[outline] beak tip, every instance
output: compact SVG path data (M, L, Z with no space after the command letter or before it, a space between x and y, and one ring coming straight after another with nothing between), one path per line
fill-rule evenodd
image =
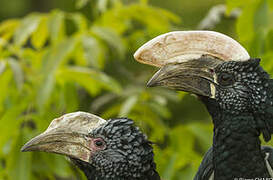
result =
M162 74L162 70L160 69L161 70L157 71L147 83L146 86L149 87L154 87L162 85L161 84L161 78L160 78Z
M22 152L27 152L28 150L28 146L24 145L20 150Z
M23 146L20 150L22 152L26 152L35 150L33 148L35 147L33 143L33 139L29 141L25 144Z
M151 79L147 82L146 86L149 87L153 87L157 86L157 83L152 79Z

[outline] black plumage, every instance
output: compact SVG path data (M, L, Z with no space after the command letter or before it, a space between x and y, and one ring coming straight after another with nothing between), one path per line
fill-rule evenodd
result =
M234 61L220 62L216 59L204 57L197 60L193 60L189 62L166 65L150 80L149 85L154 86L160 85L172 88L178 90L183 90L197 94L200 100L204 103L212 117L214 126L213 146L205 156L197 174L195 180L207 180L214 177L217 180L228 180L236 178L268 178L273 176L272 171L271 164L273 164L272 158L267 159L266 149L269 157L272 157L272 148L268 147L262 147L259 137L261 134L266 142L271 139L273 118L273 97L273 84L268 75L259 64L260 59L250 59L246 61ZM198 86L192 82L188 83L189 77L193 77L192 81L198 81ZM206 62L215 62L214 67L208 66ZM205 68L211 67L207 70L201 69L205 65L197 62L201 62L206 64ZM185 83L191 84L191 88L185 87ZM188 73L184 67L190 68ZM205 90L208 95L204 95ZM205 71L206 75L201 73ZM192 68L196 69L194 72Z
M95 152L91 160L92 164L86 166L85 162L76 161L72 161L84 171L86 175L88 180L94 179L97 180L124 180L128 179L137 180L160 180L158 173L156 171L156 166L154 162L153 155L153 149L151 145L151 142L147 140L146 136L140 131L138 127L135 127L133 121L129 119L124 118L122 119L112 119L107 121L103 126L99 127L90 133L89 136L92 138L102 138L105 144L105 149Z
M156 166L154 159L152 144L134 123L132 120L125 118L111 119L98 125L91 125L96 124L92 118L96 117L86 113L85 114L77 115L67 124L56 128L49 128L50 130L35 138L25 145L22 149L24 151L44 151L67 155L75 165L79 167L85 174L88 180L161 180L156 170ZM68 143L68 151L75 149L76 152L63 153L63 148ZM62 133L62 139L58 138L54 139L54 135ZM78 137L74 140L68 135L68 129L74 137ZM55 124L60 124L65 122L55 120ZM58 145L57 141L61 142L61 146L57 149ZM72 147L72 143L76 143L76 147ZM80 129L86 129L83 133ZM46 137L52 137L50 141ZM74 126L80 124L79 128ZM91 126L87 128L82 126ZM64 120L67 122L70 120ZM45 147L43 146L49 144Z
M261 60L251 58L246 49L233 39L221 33L210 31L175 31L160 35L149 41L142 46L135 52L134 57L138 62L155 66L160 68L149 81L147 85L150 87L155 86L162 86L181 91L189 92L197 95L206 106L213 120L214 128L213 145L204 158L195 179L202 180L260 179L265 179L269 177L273 177L272 162L272 148L261 146L260 135L268 142L271 138L273 123L273 84L269 76L262 68L259 64Z
M212 117L214 125L213 153L214 175L217 179L247 178L264 177L270 177L265 160L265 153L262 152L261 147L261 142L258 136L262 133L265 140L269 141L271 137L270 125L267 121L273 120L272 114L266 111L272 107L272 88L268 74L259 66L259 59L251 59L244 62L226 62L220 65L215 69L215 73L217 74L219 85L216 90L215 99L209 99L205 97L201 97L201 99L207 107ZM226 80L225 81L222 74L228 74L230 81L225 84Z

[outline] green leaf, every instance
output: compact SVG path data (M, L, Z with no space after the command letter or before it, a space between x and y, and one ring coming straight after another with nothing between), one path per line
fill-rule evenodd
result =
M9 64L12 70L14 79L15 79L16 84L18 89L21 90L24 82L24 76L23 72L21 68L21 66L18 61L19 60L17 60L13 58L9 58L8 61Z
M31 164L32 157L32 153L21 153L19 150L28 139L22 134L19 134L17 137L16 141L14 141L14 146L8 157L7 162L8 162L7 167L8 167L9 175L10 179L23 180L30 180L31 178L31 174L32 162Z
M76 82L82 86L92 95L97 95L99 92L101 87L111 91L116 93L120 93L121 91L121 87L117 81L103 73L104 72L97 71L89 68L79 67L65 67L67 68L63 68L58 71L57 77L59 81L69 81Z
M56 11L53 11L49 17L48 24L49 34L50 40L53 44L54 43L61 41L65 36L65 30L64 26L65 14L63 12L55 10Z
M194 146L194 137L190 130L187 126L183 125L178 125L170 131L170 142L172 146L172 148L175 148L181 154L187 154L192 151L192 150ZM186 138L185 138L179 143L177 143L177 139L181 139L186 136L188 137Z
M126 14L130 14L131 18L144 25L147 29L151 35L158 35L158 33L162 33L163 32L168 31L171 22L175 23L179 23L180 22L180 18L174 14L161 8L151 7L144 4L133 4L135 5L128 6L121 15L125 16L129 16Z
M6 61L0 61L0 77L5 70L6 68Z
M97 4L98 10L101 12L105 12L107 10L107 6L108 0L99 0Z
M48 76L44 78L42 82L38 91L37 99L36 99L38 106L40 109L41 111L44 106L49 100L51 94L55 85L55 79L53 74L49 74Z
M31 42L35 48L40 49L45 43L48 38L49 34L48 36L48 26L47 28L48 18L46 17L42 17L38 27L36 31L33 32L35 33L33 33L31 38Z
M257 27L257 30L254 35L253 39L248 43L248 51L251 55L253 57L261 57L264 52L264 47L265 49L264 45L265 39L265 32L262 31L262 29L258 29Z
M102 45L97 39L91 36L83 35L82 38L82 43L83 47L84 57L87 61L90 64L95 67L101 69L104 67L105 55L104 47Z
M60 156L55 154L41 153L33 153L33 161L32 163L36 165L32 167L33 171L33 174L37 175L38 174L40 178L42 174L46 179L52 180L56 180L56 176L59 179L78 179L79 177L78 175L77 178L72 174L77 175L77 170L73 168L71 168L71 164L64 156Z
M273 57L273 53L272 51L268 51L267 53L262 56L261 66L270 74L272 74L273 72L273 60L272 62Z
M64 158L64 157L59 156L55 156L55 158L54 158L52 163L52 160L50 164L54 163L54 174L55 174L60 177L65 178L69 178L71 173L70 166L70 162L66 162Z
M7 99L10 94L9 87L10 89L10 82L12 78L12 73L11 69L7 68L6 70L1 73L0 78L0 85L1 89L0 98L0 113L3 113L4 107L4 103L6 99ZM0 148L1 146L1 141L0 143ZM1 120L0 122L2 123ZM1 140L1 135L0 138Z
M164 105L163 105L156 103L150 102L149 105L151 109L152 110L160 116L164 118L170 118L171 116L171 114L167 107Z
M183 177L185 179L194 179L195 176L198 169L199 168L195 168L191 167L193 166L191 163L190 165L183 169L183 171L176 171L176 174L175 179L180 179L178 178ZM198 167L199 165L201 163L198 163Z
M13 19L9 19L5 21L3 21L0 25L0 33L2 37L4 35L2 34L9 32L13 32L15 29L20 23L20 21Z
M118 114L120 110L120 104L116 104L112 106L102 113L101 116L102 118L107 119L114 117L116 117Z
M178 93L178 97L181 101L185 96L185 95L189 94L188 93L181 91L179 92Z
M264 30L268 27L268 8L267 1L265 0L261 0L261 1L257 7L256 11L254 15L254 23L255 31Z
M175 163L175 168L177 172L179 169L183 168L189 164L195 164L200 162L200 156L194 151L195 143L195 139L194 134L190 131L192 130L187 127L188 126L178 125L170 131L170 148L171 148L173 152L179 152L177 159L178 159ZM180 143L177 143L177 139L181 139L182 140L178 142ZM183 138L183 137L187 137L188 138Z
M162 179L172 179L174 175L175 171L174 173L175 167L174 169L175 163L176 160L177 162L177 152L174 152L168 160L169 161L167 166L165 167L167 167L164 171L162 175Z
M211 143L213 133L213 129L211 124L195 123L192 123L188 125L188 127L195 136L199 141L199 143L203 149L205 151L211 147L212 141Z
M80 102L77 91L77 88L72 81L70 84L69 82L65 82L64 86L63 87L64 105L67 111L67 112L71 112L76 111L79 107L79 100Z
M251 6L247 6L243 9L242 13L239 17L236 26L236 30L240 41L246 46L247 46L249 42L253 39L254 35L254 21L253 23L254 18L254 14L256 11L257 4L252 4ZM247 29L247 34L246 32Z
M10 140L11 140L18 135L19 131L18 130L20 126L19 126L22 121L22 119L18 118L20 114L24 111L28 104L29 103L27 103L29 99L21 99L20 98L21 102L19 102L15 105L14 105L6 111L5 112L2 116L0 120L1 124L0 129L1 134L0 139L0 150L9 139ZM0 151L0 157L2 152Z
M76 0L76 8L79 9L84 7L89 1L90 0Z
M249 1L251 0L226 0L226 4L227 12L229 15L231 11L235 8L239 8L246 5L247 3L251 3Z
M266 50L269 51L273 51L273 29L271 29L268 33L265 39L266 46Z
M0 26L0 50L1 52L1 48L6 45L13 36L14 34L14 32L20 23L20 21L13 19L9 20L7 20L1 23Z
M72 37L72 38L67 39L62 42L54 47L53 45L52 48L47 51L43 58L43 62L44 64L42 68L42 72L46 75L49 75L57 69L58 69L59 65L69 58L69 57L73 51L78 41L78 39Z
M151 140L157 141L161 141L163 140L166 133L169 133L168 128L162 119L161 120L157 112L153 112L155 111L149 105L149 101L145 103L144 102L135 104L134 109L129 115L131 116L129 117L135 120L135 121L139 121L144 127L143 123L144 124L147 126L152 128L152 131L149 137L150 137Z
M114 48L117 52L119 56L123 58L125 54L125 50L124 43L120 36L110 29L108 28L96 26L93 26L91 29L91 30L95 35L109 44L109 46Z
M273 1L271 0L267 0L267 2L269 6L270 10L273 10Z
M71 13L67 15L67 18L71 19L75 24L78 29L79 32L85 32L87 29L88 25L88 21L85 16L79 13Z
M14 43L19 46L23 45L27 40L29 37L36 29L37 28L41 18L42 17L36 14L31 14L23 19L17 29L14 35Z
M156 99L158 95L159 96L161 96L161 98L164 98L168 100L169 101L175 102L179 102L181 100L177 98L177 94L178 96L177 92L168 90L168 89L159 88L157 89L148 89L150 94L154 96L157 96L155 97Z
M119 117L127 117L133 107L136 103L138 99L138 98L135 94L135 96L128 97L122 105L119 113Z
M54 86L55 82L55 73L58 68L59 68L60 64L67 60L73 51L76 45L78 39L72 38L66 40L55 46L52 46L45 54L43 58L43 61L44 65L42 66L42 70L43 78L40 85L38 94L37 98L37 102L40 108L42 108L46 103L48 101Z

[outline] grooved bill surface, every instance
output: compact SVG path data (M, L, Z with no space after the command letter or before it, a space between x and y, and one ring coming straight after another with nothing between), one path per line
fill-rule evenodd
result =
M210 56L215 57L224 61L241 61L248 60L250 57L247 51L238 42L231 38L223 34L217 32L211 31L176 31L163 34L158 36L149 41L142 46L135 52L134 57L138 62L154 66L161 67L167 64L172 63L178 63L200 58L202 56Z

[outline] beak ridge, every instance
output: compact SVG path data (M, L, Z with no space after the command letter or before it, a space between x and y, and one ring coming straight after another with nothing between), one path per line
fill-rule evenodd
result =
M90 137L88 136L90 132L102 124L106 122L105 120L95 115L89 113L81 112L77 112L73 113L69 113L59 118L54 119L51 123L46 131L27 142L21 149L22 152L33 151L39 151L59 154L74 158L80 159L80 160L88 162L90 157L92 153L92 150L90 146Z
M214 69L218 65L224 62L218 59L208 58L199 58L201 59L192 60L181 63L168 64L160 68L152 77L148 82L147 85L149 87L161 86L180 91L183 91L199 95L210 97L215 97L215 87L217 83L215 78L215 74ZM209 70L213 69L213 71Z

